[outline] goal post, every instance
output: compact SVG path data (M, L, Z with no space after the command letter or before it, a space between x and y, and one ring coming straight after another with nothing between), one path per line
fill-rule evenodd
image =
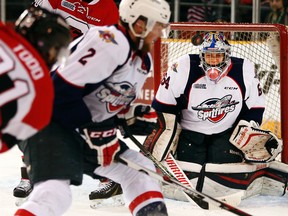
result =
M193 23L181 22L179 23L171 23L171 29L168 38L157 40L154 45L154 51L153 55L154 61L154 88L156 92L160 83L162 75L166 72L168 67L181 56L185 54L198 54L200 48L198 43L205 32L214 31L218 31L223 32L231 45L231 56L246 58L255 64L256 73L261 82L266 99L266 107L261 128L270 130L283 140L284 148L280 160L288 165L288 72L288 28L280 24L254 24L212 23Z

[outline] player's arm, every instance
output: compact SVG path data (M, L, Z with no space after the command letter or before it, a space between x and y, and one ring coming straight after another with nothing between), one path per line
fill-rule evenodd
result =
M104 80L108 78L116 69L120 67L128 60L129 54L129 45L127 40L123 34L116 30L115 26L110 26L109 28L93 27L85 34L85 37L82 37L73 42L72 41L71 53L64 68L57 70L58 74L69 83L81 88L88 84L99 83ZM108 39L103 40L104 37Z
M251 121L252 120L256 122L261 126L264 111L265 109L265 97L262 90L262 87L258 78L255 73L255 71L254 64L246 60L244 60L243 67L243 75L246 91L244 98L244 102L243 107L236 123L238 123L240 119L241 120Z

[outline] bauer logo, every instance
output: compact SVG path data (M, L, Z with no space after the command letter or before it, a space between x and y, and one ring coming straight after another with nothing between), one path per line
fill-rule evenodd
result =
M211 121L210 122L216 123L222 120L227 114L227 113L232 112L234 111L236 106L239 102L231 101L232 97L231 95L227 95L220 99L216 98L209 99L205 101L196 107L192 107L192 109L198 111L197 115L199 119Z

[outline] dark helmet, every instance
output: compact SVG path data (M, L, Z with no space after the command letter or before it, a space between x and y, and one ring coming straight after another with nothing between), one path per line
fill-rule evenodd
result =
M68 45L71 41L71 36L69 30L69 26L66 22L64 18L59 15L50 12L40 7L30 7L23 12L18 19L15 24L16 26L15 30L29 41L40 54L44 60L47 64L49 68L59 59L67 56L67 49Z

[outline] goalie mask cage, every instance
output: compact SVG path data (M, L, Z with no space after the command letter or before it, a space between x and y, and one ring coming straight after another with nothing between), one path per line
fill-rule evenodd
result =
M255 63L256 73L261 82L266 99L266 107L261 128L269 130L276 134L279 138L283 139L283 144L284 148L279 160L288 164L288 135L287 131L288 127L288 75L287 66L288 40L287 27L279 24L242 24L202 23L189 23L172 23L170 32L168 38L162 39L155 42L154 47L154 81L155 91L159 86L162 76L170 65L181 56L185 54L199 54L201 39L206 32L213 31L218 31L223 32L231 45L231 56L246 58Z

